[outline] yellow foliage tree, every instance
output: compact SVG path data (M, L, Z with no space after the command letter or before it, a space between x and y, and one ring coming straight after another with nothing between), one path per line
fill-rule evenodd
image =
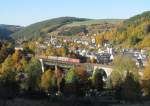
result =
M104 39L104 35L98 35L95 37L96 45L99 45L100 44L101 46Z
M113 71L111 75L111 77L112 75L111 80L113 84L113 86L118 86L115 84L120 84L122 80L123 81L124 81L126 77L127 73L132 73L134 76L134 78L137 82L139 78L138 69L134 61L130 58L126 56L123 57L119 55L120 56L116 56L113 62L113 67L114 65L113 70Z
M42 74L41 79L41 88L45 90L44 91L47 93L50 93L50 89L52 84L52 82L53 73L50 69L46 71Z
M20 52L21 51L17 50L13 53L12 58L15 63L17 63L20 59Z
M59 48L57 49L57 53L60 57L61 56L65 57L66 55L65 48Z

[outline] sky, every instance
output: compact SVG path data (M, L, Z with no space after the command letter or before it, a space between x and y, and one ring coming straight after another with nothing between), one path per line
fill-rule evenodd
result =
M65 16L69 16L85 18L100 19L116 18L121 19L126 19L137 14L139 14L145 11L150 11L150 0L0 0L0 24L4 24L19 25L26 26L31 24L37 22L53 18Z

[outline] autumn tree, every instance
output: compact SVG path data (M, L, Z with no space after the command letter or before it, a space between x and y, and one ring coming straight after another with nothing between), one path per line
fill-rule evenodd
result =
M83 66L79 66L75 67L75 73L78 78L79 76L79 79L83 80L87 80L88 78L88 74L85 67Z
M55 49L51 46L49 46L46 50L44 54L42 55L51 56L57 55L57 53Z
M14 50L16 51L12 54L12 58L14 63L15 70L19 72L20 71L22 70L22 66L20 62L21 58L22 58L22 54L20 50Z
M23 57L20 61L21 64L22 66L24 70L28 64L28 63L25 57Z
M15 69L14 66L14 62L11 56L8 56L2 64L1 74L10 73L8 72L13 71L14 73Z
M12 58L15 63L19 62L20 58L21 58L21 54L19 50L14 50L16 51L12 54Z
M140 44L140 48L145 48L150 47L150 41L149 43L150 39L150 36L146 36L146 38L145 36L143 40ZM150 34L149 33L149 35L150 35Z
M134 76L131 72L127 72L127 74L124 82L123 85L122 98L125 100L134 102L132 101L135 101L140 100L141 94L141 90L139 82L136 80L135 80Z
M124 98L128 99L126 98L131 99L126 96L127 95L122 95L122 91L125 94L126 90L125 89L129 88L128 90L130 90L130 92L134 92L134 88L131 88L129 87L135 84L136 83L139 88L138 83L139 85L139 78L138 69L135 63L130 57L124 56L125 57L121 56L117 56L117 58L116 56L113 63L114 65L114 69L111 75L112 77L113 74L113 77L111 79L111 80L113 84L114 87L114 85L117 86L116 89L116 95L119 95L118 99L119 98ZM134 95L135 97L136 93L135 95L132 93L128 93L128 95L132 96ZM127 82L130 80L131 80L131 83ZM115 85L118 84L120 85ZM125 85L126 87L123 86ZM131 75L133 76L130 76ZM128 83L130 84L127 84ZM138 91L139 93L139 90Z
M143 77L143 81L142 85L143 87L145 97L146 96L150 96L150 60L149 58L147 66L145 67Z
M37 43L38 41L41 45L44 41L45 40L41 37L38 37L37 39Z
M65 84L64 81L64 76L63 71L59 68L61 67L55 66L55 74L54 72L56 81L57 89L57 94L60 95L62 93L64 84Z
M123 81L122 77L121 76L121 74L118 71L112 71L111 75L109 77L108 81L107 81L110 85L107 86L113 89L117 88L119 86L122 84L122 81ZM108 81L109 81L109 82Z
M41 87L45 92L49 94L51 92L52 84L53 72L50 70L48 70L44 72L41 77Z
M67 84L74 83L75 81L75 69L73 68L69 70L68 70L67 74L66 72L65 80Z
M150 24L149 24L145 26L145 32L146 34L150 33Z
M72 68L68 70L65 76L65 87L64 91L66 95L71 94L75 94L76 92L76 88L75 90L76 86L76 79L75 68ZM74 88L74 89L73 90L73 88Z
M11 43L6 42L2 42L0 50L0 63L4 62L4 60L9 56L7 55L11 55L14 51L14 45Z
M67 54L67 48L58 48L57 50L57 54L60 56L65 57Z
M104 35L98 35L95 37L96 44L98 47L99 43L102 47L104 39Z
M114 67L113 68L114 70L112 71L118 71L123 79L125 79L127 71L128 72L129 72L133 73L134 77L134 78L138 80L139 76L138 71L138 69L134 60L131 60L133 59L127 56L123 56L119 55L120 56L116 56L113 62Z
M11 57L12 56L8 56L6 60L5 58L5 60L1 67L0 72L0 95L1 97L6 98L13 97L17 93L19 88L18 83L16 80L17 73L16 72L14 67L13 60Z
M75 80L76 89L77 93L75 93L79 96L84 96L87 91L88 91L91 86L91 81L89 79L89 75L85 67L83 66L79 66L75 67L75 77L76 75Z
M31 91L31 92L38 91L40 86L40 81L42 70L41 69L41 65L39 61L39 60L34 57L32 57L29 63L26 67L25 69L25 73L27 76L25 80L24 81L23 83L22 81L22 87L24 90Z

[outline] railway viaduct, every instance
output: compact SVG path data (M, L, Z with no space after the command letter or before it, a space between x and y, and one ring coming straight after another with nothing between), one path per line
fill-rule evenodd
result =
M85 68L89 71L95 71L97 69L103 69L105 72L108 78L108 75L109 77L111 73L113 69L112 70L112 66L108 65L95 64L91 63L80 63L66 62L55 60L47 59L39 58L39 59L41 63L42 68L42 72L46 71L45 70L45 69L44 65L53 66L54 67L58 66L62 68L67 69L67 70L74 67L82 66L87 67Z

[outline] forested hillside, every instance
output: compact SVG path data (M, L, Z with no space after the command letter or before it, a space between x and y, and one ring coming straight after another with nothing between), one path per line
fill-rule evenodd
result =
M112 39L107 38L109 39L107 40L110 40L115 44L117 45L120 44L123 46L128 47L136 47L141 48L146 47L150 47L150 11L148 11L143 13L130 18L131 19L128 19L124 21L117 26L119 27L114 30L108 33L112 35Z
M13 25L6 25L0 24L0 39L6 39L10 38L10 35L15 32L19 31L22 27Z

